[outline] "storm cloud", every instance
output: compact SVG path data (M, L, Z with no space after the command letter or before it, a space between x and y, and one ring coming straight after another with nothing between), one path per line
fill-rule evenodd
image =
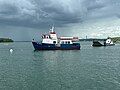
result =
M57 27L65 27L71 25L77 24L79 25L85 22L87 22L93 20L95 21L96 20L115 17L119 19L120 17L120 0L0 0L0 25L3 26L5 25L14 26L33 28L44 28L48 27L53 24Z
M0 0L0 23L5 24L24 26L31 27L41 27L46 25L44 24L55 24L58 26L60 26L71 23L75 23L84 22L85 20L92 19L97 19L102 18L115 16L119 17L120 15L120 1L118 0L80 0Z

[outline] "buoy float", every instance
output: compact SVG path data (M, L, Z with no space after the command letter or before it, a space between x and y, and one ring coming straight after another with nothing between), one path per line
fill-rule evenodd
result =
M13 49L10 49L11 54L13 51Z

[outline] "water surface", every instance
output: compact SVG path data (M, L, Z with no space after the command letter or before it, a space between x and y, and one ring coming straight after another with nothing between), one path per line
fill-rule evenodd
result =
M93 47L91 46L92 42L80 42L81 44L81 50L66 50L46 51L35 51L30 42L16 42L12 43L0 43L0 90L120 90L120 45L116 44L115 46L101 47ZM11 54L9 50L12 48L14 50Z

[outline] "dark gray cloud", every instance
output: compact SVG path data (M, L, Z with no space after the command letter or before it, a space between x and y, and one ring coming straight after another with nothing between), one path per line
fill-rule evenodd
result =
M0 30L7 26L14 27L15 27L14 29L17 29L17 27L21 27L21 29L26 29L28 32L30 28L32 28L31 32L34 33L35 28L38 32L38 28L42 31L50 27L48 26L53 24L60 29L61 28L64 30L72 29L80 31L80 29L82 33L88 31L92 33L92 29L94 32L96 29L96 27L92 28L91 20L95 21L95 22L99 21L99 19L108 24L106 21L106 18L111 18L111 20L115 20L113 21L118 24L115 25L118 25L119 21L117 21L120 17L120 0L0 0ZM4 29L6 30L3 32L7 31L9 28ZM24 30L21 31L23 32L19 37L24 33ZM15 30L14 30L13 34L16 34ZM85 27L88 26L88 28L83 28L81 27ZM15 35L10 34L10 35L15 36ZM72 27L72 26L76 26L77 27ZM104 28L101 29L104 31ZM87 22L89 23L86 24L86 21ZM98 25L99 27L99 23L97 23ZM114 17L116 17L117 18L112 18ZM95 34L98 33L97 31ZM10 29L11 31L12 29L12 28ZM98 34L101 35L101 34L102 33ZM8 35L6 34L5 34L6 36Z
M5 24L22 26L31 27L46 27L45 24L48 26L50 24L54 24L58 26L60 26L72 23L77 23L82 22L88 19L97 19L105 17L120 16L120 9L119 11L120 5L120 0L82 0L0 0L0 23Z

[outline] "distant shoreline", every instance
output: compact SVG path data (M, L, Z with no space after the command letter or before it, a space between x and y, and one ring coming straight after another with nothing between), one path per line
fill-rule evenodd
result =
M107 39L101 39L91 38L89 39L79 39L79 41L91 41L96 40L103 41Z
M16 42L33 42L31 41L13 41Z
M0 38L0 43L12 42L14 42L12 39L8 38Z
M30 41L13 41L12 39L8 38L0 38L0 43L2 43L6 42L4 43L9 42L32 42L32 40ZM107 39L105 39L93 38L89 38L87 39L79 39L79 41L91 41L96 40L103 41ZM112 37L114 38L110 38L114 41L112 42L117 42L115 43L120 42L120 37Z
M91 38L87 39L79 39L79 41L92 41L94 40L103 41L107 39L100 39L94 38ZM113 37L111 38L114 43L120 43L120 37Z

